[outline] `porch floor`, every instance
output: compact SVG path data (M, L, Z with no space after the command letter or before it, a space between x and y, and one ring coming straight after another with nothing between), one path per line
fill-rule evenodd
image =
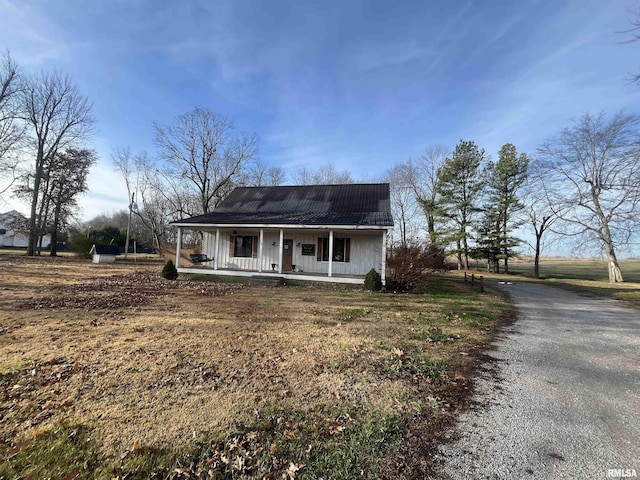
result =
M322 273L306 272L297 272L291 271L279 273L278 271L266 270L260 272L257 270L246 270L227 268L218 268L217 270L212 267L204 265L193 265L183 266L177 267L178 273L192 273L227 276L243 276L250 277L254 276L271 277L277 277L286 279L314 281L335 283L364 284L365 275L334 274L330 277L326 274Z

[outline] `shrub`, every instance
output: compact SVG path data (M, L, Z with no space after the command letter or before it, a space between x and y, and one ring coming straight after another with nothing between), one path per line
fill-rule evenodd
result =
M373 291L380 291L382 287L382 283L381 276L373 267L365 276L364 287L365 289Z
M430 271L444 269L444 255L443 250L435 246L430 245L426 248L416 244L412 245L400 246L389 250L387 261L387 266L390 272L390 278L393 288L399 290L410 290L414 288L420 279L424 275Z
M426 248L425 255L426 255L425 264L426 268L433 270L445 270L445 256L444 251L442 248L435 245L430 245Z
M163 268L162 273L163 278L171 280L176 280L178 277L178 272L173 262L169 259L166 263Z
M80 234L71 235L68 241L68 246L70 250L80 257L87 258L91 258L90 252L92 247L94 243L94 240L90 238L87 238L86 234L78 233Z

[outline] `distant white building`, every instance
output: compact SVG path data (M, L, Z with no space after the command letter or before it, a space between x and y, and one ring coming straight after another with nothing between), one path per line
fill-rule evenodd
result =
M4 213L0 213L0 248L5 247L26 248L28 245L28 219L15 209ZM42 242L43 248L49 248L51 240L50 235L48 234L43 236Z

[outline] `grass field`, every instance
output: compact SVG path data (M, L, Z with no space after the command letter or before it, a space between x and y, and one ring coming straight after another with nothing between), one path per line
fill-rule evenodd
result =
M484 344L490 339L495 325L512 312L504 300L491 291L482 295L457 279L432 279L419 294L382 294L334 286L269 287L187 280L168 282L159 277L159 265L96 265L70 258L38 259L8 255L0 256L0 478L402 478L420 478L437 466L431 461L434 449L458 410L469 400L470 379Z
M542 258L540 265L540 275L542 279L550 279L583 280L604 282L608 281L607 261L600 259L579 259L557 258ZM623 275L626 281L633 283L640 283L640 260L621 260L620 263ZM526 258L522 260L516 260L510 264L511 270L515 273L523 274L526 276L533 276L533 260Z
M619 262L625 282L614 284L608 283L607 263L603 260L556 258L543 258L540 263L540 281L553 285L584 293L605 296L626 301L633 306L640 307L640 260L623 260ZM518 278L524 281L533 281L533 263L531 259L526 258L510 261L510 273L514 279ZM489 278L504 278L504 276L483 273Z
M160 261L161 257L157 254L129 253L127 257L127 261L132 260L135 262L137 260ZM26 255L26 248L0 248L0 255L11 255L15 256ZM73 258L78 257L76 253L68 251L59 251L57 255L60 257L69 257ZM49 256L49 252L43 252L42 255L43 258ZM125 258L122 256L118 258L122 262Z

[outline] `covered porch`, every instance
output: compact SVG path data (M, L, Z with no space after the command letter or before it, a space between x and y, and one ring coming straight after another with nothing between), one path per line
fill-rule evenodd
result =
M281 278L294 280L362 284L366 274L372 267L378 271L385 283L386 236L388 231L384 228L307 227L294 225L280 226L253 225L195 226L180 225L178 229L176 255L176 266L179 272L231 276L255 276ZM198 257L192 255L192 262L182 254L184 229L200 232L202 236L202 243Z

